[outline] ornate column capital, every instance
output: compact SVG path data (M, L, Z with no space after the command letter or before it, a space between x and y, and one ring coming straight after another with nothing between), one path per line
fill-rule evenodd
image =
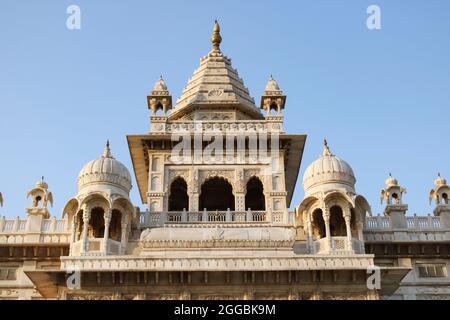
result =
M91 214L89 206L88 208L87 206L83 212L83 217L82 215L83 221L84 223L88 223L90 219Z
M105 211L104 215L105 225L108 220L109 223L112 217L112 209L109 209Z

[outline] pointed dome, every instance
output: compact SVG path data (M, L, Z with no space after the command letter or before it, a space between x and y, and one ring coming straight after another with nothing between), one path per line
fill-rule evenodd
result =
M36 181L35 188L39 188L45 190L49 189L48 188L48 184L44 181L44 177L42 177L37 183Z
M390 188L388 187L398 186L398 180L394 178L391 174L392 173L389 173L389 176L388 179L385 181L386 187Z
M273 78L271 74L270 77L266 85L265 90L266 92L270 92L281 91L281 90L277 82Z
M168 91L167 85L166 84L162 76L160 76L160 78L155 84L152 91L155 92L163 92Z
M354 187L356 180L352 169L348 163L336 156L332 154L325 139L322 155L318 159L308 166L308 167L305 171L303 179L303 186L305 191L305 195L307 196L319 190L324 191L328 190L327 185L334 188L341 187L354 191Z
M257 119L262 119L262 114L256 106L254 99L250 96L248 88L246 88L236 69L232 67L230 59L223 55L220 49L221 40L219 23L216 21L214 27L213 34L211 38L212 48L208 55L200 59L200 66L192 75L182 93L181 97L177 100L176 105L171 114L170 119L174 120L179 118L199 107L205 107L209 109L217 109L222 110L235 108L247 114L252 118Z
M128 194L131 189L131 176L127 168L120 162L113 157L110 150L109 141L108 141L100 158L88 162L82 169L79 174L77 182L79 190L96 185L110 184L123 190Z
M447 184L447 183L446 179L442 178L440 174L441 173L438 173L438 177L435 179L434 183L436 187L441 186L443 186Z

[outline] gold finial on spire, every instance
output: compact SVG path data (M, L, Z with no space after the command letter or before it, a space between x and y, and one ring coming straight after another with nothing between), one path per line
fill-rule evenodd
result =
M213 50L218 51L220 51L220 45L222 41L222 38L220 34L220 28L219 24L217 20L215 20L214 28L213 29L213 33L211 38L211 42L213 46Z
M324 139L324 146L322 155L325 156L331 156L332 154L328 145L328 143L326 139Z

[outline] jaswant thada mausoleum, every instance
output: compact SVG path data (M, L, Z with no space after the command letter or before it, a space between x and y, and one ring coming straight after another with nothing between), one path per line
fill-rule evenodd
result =
M147 98L150 115L149 133L127 136L138 191L145 209L141 210L130 199L132 181L129 169L115 158L108 142L98 157L82 167L77 180L78 191L66 203L59 218L51 217L52 193L43 178L27 193L30 203L25 216L12 219L0 218L0 299L387 299L450 299L449 257L450 251L450 188L443 177L430 177L430 202L434 207L433 214L426 216L407 215L408 206L402 198L405 190L394 177L388 176L380 197L386 204L383 215L373 215L368 202L355 188L356 178L351 166L335 154L339 152L324 142L323 152L305 171L302 183L305 195L301 203L291 203L307 135L286 133L283 128L286 96L272 76L268 81L258 107L228 58L222 53L220 29L216 21L211 41L212 47L190 79L176 104L163 79L159 79Z

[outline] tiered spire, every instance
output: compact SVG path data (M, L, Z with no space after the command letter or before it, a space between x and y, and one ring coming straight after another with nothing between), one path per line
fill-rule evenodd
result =
M177 101L175 106L170 115L171 120L179 119L194 111L200 106L205 106L209 109L216 109L223 110L229 107L233 111L238 110L249 115L253 119L262 119L261 113L256 106L254 100L250 95L242 80L239 76L237 70L232 67L230 59L223 55L219 48L222 41L219 24L216 19L214 25L211 40L212 48L208 55L200 59L200 67L194 73L190 79L181 96Z

